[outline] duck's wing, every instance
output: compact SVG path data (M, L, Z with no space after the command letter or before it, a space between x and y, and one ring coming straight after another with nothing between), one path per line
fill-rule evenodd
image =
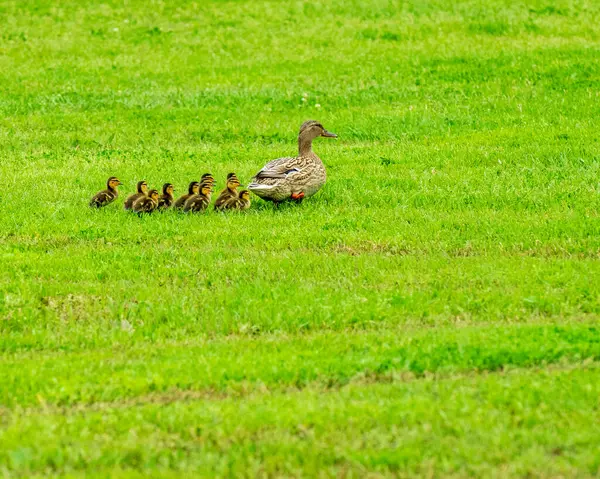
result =
M200 208L202 208L203 199L202 195L198 194L196 194L187 199L184 205L184 211L196 211Z
M190 197L189 193L185 195L183 195L180 197L173 203L172 207L175 209L180 209L184 207L185 203Z
M146 206L145 202L146 198L140 198L135 201L134 201L131 209L134 211L138 212L145 211L145 206Z
M100 207L104 206L114 200L114 195L111 194L107 191L102 191L98 193L91 199L90 204L91 207Z
M228 198L224 201L220 208L222 210L236 209L240 200L237 196L236 196Z
M214 208L219 209L223 206L226 201L232 197L234 197L237 195L232 195L232 192L227 188L226 188L222 191L221 191L215 202Z
M274 179L282 179L301 170L303 166L297 157L284 157L272 161L268 163L254 176L253 180L258 181L269 178Z
M134 203L139 199L145 196L145 195L138 193L133 194L128 197L127 197L124 203L124 208L127 209L132 209Z

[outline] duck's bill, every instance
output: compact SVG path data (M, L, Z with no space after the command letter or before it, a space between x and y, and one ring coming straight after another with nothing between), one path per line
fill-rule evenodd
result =
M325 137L336 138L337 138L337 135L331 132L324 130L321 136Z

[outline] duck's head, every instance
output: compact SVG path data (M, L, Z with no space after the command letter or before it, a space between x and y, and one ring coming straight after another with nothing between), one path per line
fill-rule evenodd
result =
M158 190L154 189L153 189L148 192L148 197L155 201L158 201L159 197L159 193Z
M146 181L139 181L137 184L137 192L143 194L148 194L148 186Z
M192 181L194 182L191 182L188 189L188 193L191 194L198 194L200 189L200 183L196 181Z
M121 184L120 180L116 177L112 176L107 181L107 188L110 189L115 189Z
M229 173L227 176L227 188L234 190L241 184L235 173Z
M205 196L210 197L210 196L212 192L212 185L208 183L202 183L200 187L200 192Z
M169 183L165 183L162 188L163 195L173 195L174 189L174 188L173 184Z
M241 190L239 194L239 198L245 200L250 200L250 192L247 190Z
M201 178L200 182L203 183L210 183L214 184L215 180L212 174L210 173L204 173Z
M315 138L320 137L337 138L337 135L333 133L328 131L324 128L320 122L313 120L308 120L303 123L300 129L299 136L301 139L312 140Z

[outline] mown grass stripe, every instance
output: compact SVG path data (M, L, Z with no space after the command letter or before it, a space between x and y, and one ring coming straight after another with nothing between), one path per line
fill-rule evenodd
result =
M171 473L224 476L291 475L299 471L309 475L363 474L366 470L405 477L420 475L446 475L487 477L499 468L508 476L535 476L591 477L599 472L600 460L596 453L598 434L595 425L599 421L600 370L592 364L592 368L524 371L389 384L351 384L339 390L308 388L295 394L276 393L227 398L221 401L201 400L187 403L149 404L123 409L108 409L75 415L18 414L11 417L0 435L0 461L8 478L40 472L74 473L93 470L98 475L112 475L112 471Z
M587 324L564 325L508 325L486 328L470 328L369 332L351 335L327 333L276 339L264 338L201 342L197 344L158 346L128 350L100 350L71 354L30 357L8 356L0 365L0 404L9 407L34 405L42 401L52 405L89 404L99 401L113 401L172 389L229 391L265 386L270 388L302 387L317 381L326 384L345 384L358 375L408 372L419 375L429 372L449 372L471 370L496 370L511 366L523 367L600 358L600 328Z

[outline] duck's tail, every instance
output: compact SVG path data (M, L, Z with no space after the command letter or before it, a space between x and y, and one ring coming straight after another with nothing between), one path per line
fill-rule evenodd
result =
M268 195L275 187L276 185L263 184L255 182L251 182L247 187L248 191L249 190L258 196L261 197L264 195Z

